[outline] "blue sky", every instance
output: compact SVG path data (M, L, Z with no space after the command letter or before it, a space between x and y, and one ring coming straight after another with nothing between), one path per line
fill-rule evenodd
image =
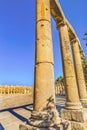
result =
M0 0L0 84L4 84L23 85L33 85L34 81L34 72L35 52L35 0ZM87 31L87 0L82 1L78 0L70 0L64 1L66 0L59 0L60 3L65 15L75 30L81 42L82 47L87 57L87 48L85 45L85 41L82 40L84 31ZM58 76L62 75L61 53L60 52L59 39L58 32L56 29L55 23L51 17L52 21L52 30L53 40L54 56L55 66L54 64L55 80Z

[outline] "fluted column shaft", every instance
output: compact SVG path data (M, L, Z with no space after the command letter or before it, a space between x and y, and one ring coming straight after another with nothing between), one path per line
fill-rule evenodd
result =
M81 101L84 105L87 104L87 94L85 81L84 76L82 65L80 53L79 43L80 42L76 39L72 41L72 51L74 62L75 69L77 82L79 93L80 99Z
M66 106L67 109L78 109L82 108L81 104L79 100L78 89L77 87L75 75L73 62L72 57L71 51L70 42L68 31L67 25L64 23L63 23L58 26L57 24L57 26L59 30L60 41L61 51L62 58L63 70L65 82L66 96L67 99Z

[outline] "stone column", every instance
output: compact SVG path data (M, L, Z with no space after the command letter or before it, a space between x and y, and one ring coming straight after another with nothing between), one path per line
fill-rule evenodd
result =
M59 90L57 85L57 96L59 92L58 93Z
M48 0L36 0L36 56L35 69L34 94L34 107L33 111L31 115L31 117L28 122L30 124L33 126L40 127L45 128L43 127L48 127L53 126L60 123L60 118L59 120L58 114L56 110L55 101L55 95L54 78L54 69L53 67L54 63L53 56L52 39L51 29L50 12L50 1Z
M8 88L8 95L9 93L9 86Z
M1 87L0 88L0 94L2 94Z
M57 85L55 85L55 93L57 96Z
M58 83L58 95L60 95L60 87Z
M82 106L79 99L78 90L75 76L74 67L72 57L70 45L70 41L68 31L67 25L66 25L65 21L61 21L63 22L57 24L57 27L59 31L60 40L61 52L62 58L63 70L65 82L66 96L66 108L69 109L73 109L71 110L77 109L81 109L82 107Z
M79 93L80 99L82 103L82 104L87 106L87 94L85 81L84 77L82 64L81 59L80 52L79 43L78 39L73 39L75 40L71 41L72 45L72 52L74 61L74 65L75 69L77 82Z

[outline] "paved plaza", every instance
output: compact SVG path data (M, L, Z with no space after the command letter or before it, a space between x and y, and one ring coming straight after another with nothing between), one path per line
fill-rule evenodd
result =
M29 102L29 104L24 105L17 107L6 109L4 109L0 110L0 120L1 124L0 126L0 130L19 130L19 124L25 123L30 116L33 106L31 98L31 97L30 95L30 99L29 101L29 96L25 97L28 98ZM57 110L60 111L62 107L63 108L65 105L65 97L63 96L58 96L60 97L56 96L56 98ZM19 102L20 105L21 100L18 100Z

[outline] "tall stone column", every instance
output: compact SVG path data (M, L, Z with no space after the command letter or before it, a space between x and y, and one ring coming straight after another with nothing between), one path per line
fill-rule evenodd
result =
M55 93L57 96L58 92L58 86L56 84L55 89Z
M29 120L29 124L33 125L31 126L42 127L42 128L46 127L55 126L53 125L61 123L60 122L60 118L59 120L58 114L56 110L55 101L55 95L54 78L54 71L53 64L54 66L53 56L52 39L51 29L50 12L50 1L48 0L36 0L36 54L35 69L34 94L34 107L33 111Z
M84 77L82 64L81 59L80 52L79 43L78 39L74 39L72 42L71 40L72 44L72 52L74 61L74 65L75 69L77 82L79 93L80 99L82 103L82 104L87 106L87 94L85 81Z
M75 75L73 62L72 57L71 51L70 42L68 31L67 25L66 25L65 21L60 22L62 23L57 24L57 27L59 31L60 40L61 52L62 58L63 70L65 82L66 96L66 108L69 109L73 109L71 110L77 109L81 109L82 107L82 106L79 99L78 90L77 86L76 81Z

